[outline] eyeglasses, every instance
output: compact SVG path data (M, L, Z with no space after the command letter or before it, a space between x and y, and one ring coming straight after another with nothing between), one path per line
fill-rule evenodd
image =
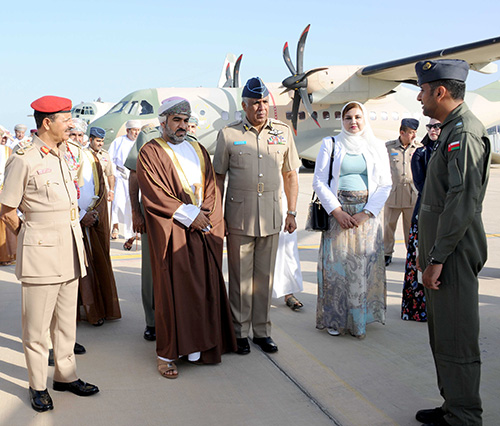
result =
M439 129L441 124L440 123L437 123L433 124L427 124L426 127L428 130L435 129Z

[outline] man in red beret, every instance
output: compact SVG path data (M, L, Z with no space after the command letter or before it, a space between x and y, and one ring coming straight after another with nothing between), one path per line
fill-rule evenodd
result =
M34 409L41 412L53 409L53 403L47 390L48 350L47 334L50 329L54 350L55 367L53 389L59 391L69 391L80 396L89 396L100 391L97 387L78 379L73 349L75 344L78 279L86 274L82 234L79 219L76 187L65 159L66 144L72 124L71 113L71 103L69 99L52 96L45 96L31 103L38 131L31 144L19 149L9 159L6 165L4 190L0 195L0 217L18 236L16 276L22 283L22 320L23 328L22 339L29 379L31 404ZM24 220L19 219L16 208L24 214Z

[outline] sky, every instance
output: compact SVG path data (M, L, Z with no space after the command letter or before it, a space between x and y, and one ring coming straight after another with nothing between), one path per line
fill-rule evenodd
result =
M500 4L497 0L404 2L398 1L279 0L269 1L192 1L185 2L146 0L140 1L120 0L50 1L43 2L27 0L2 4L2 23L0 30L2 65L0 72L0 123L12 132L15 124L24 123L30 128L35 127L30 102L44 95L56 95L70 98L75 104L100 98L104 101L116 102L134 90L158 87L216 87L226 54L230 52L243 57L240 73L242 85L247 79L258 75L267 82L279 82L290 75L282 57L283 44L288 41L294 63L298 38L307 24L311 25L305 49L304 64L305 69L331 65L369 65L500 36L496 21L500 11ZM467 84L470 91L500 79L500 72L490 75L471 72Z

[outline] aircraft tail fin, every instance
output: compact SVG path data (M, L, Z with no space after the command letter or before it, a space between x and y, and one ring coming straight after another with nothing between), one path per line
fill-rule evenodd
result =
M237 58L233 53L227 53L224 63L219 80L218 85L219 88L224 87L239 87L239 69L241 61L242 55Z

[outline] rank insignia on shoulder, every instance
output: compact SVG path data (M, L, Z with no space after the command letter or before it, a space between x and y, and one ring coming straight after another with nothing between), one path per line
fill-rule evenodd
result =
M460 141L454 141L456 142L451 142L448 146L448 152L454 151L455 150L459 150L460 148Z
M232 144L237 145L246 145L247 141L246 140L244 141L234 141L234 143Z

